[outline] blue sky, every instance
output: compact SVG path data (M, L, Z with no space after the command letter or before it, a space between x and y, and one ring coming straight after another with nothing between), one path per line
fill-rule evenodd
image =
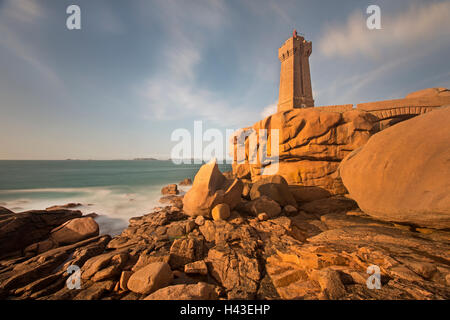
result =
M450 87L450 1L421 1L407 0L387 1L201 0L131 0L127 1L99 0L0 0L0 159L123 159L139 157L167 158L174 143L170 141L171 132L178 128L192 129L194 120L204 120L204 128L235 129L252 124L271 112L277 103L280 65L276 52L295 28L314 44L310 59L312 83L316 106L333 104L356 103L404 97L407 93L429 87ZM81 7L82 30L69 31L66 27L66 9L72 3ZM381 30L366 29L366 7L372 3L381 7Z

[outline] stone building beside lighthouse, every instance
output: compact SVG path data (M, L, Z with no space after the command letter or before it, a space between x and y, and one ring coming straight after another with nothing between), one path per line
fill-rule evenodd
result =
M281 62L280 81L278 108L278 112L296 108L314 107L314 103L312 91L309 62L309 57L312 51L312 43L307 41L294 30L292 37L287 40L279 49L278 56Z

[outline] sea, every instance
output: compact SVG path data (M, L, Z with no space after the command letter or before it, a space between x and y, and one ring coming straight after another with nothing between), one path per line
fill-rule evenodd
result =
M164 206L159 202L162 187L171 183L177 183L186 178L193 179L202 164L175 164L171 161L151 160L119 160L101 161L79 160L45 161L17 161L1 160L0 165L0 205L17 213L29 210L41 210L54 205L61 205L69 203L78 203L82 205L73 209L81 210L84 214L95 213L99 215L95 219L99 225L101 234L118 235L127 227L129 218L151 213L155 207ZM231 166L227 164L219 164L219 168L222 172L231 170ZM178 186L183 195L191 186Z

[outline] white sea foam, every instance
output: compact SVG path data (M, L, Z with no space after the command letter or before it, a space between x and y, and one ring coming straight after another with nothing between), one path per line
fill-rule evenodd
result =
M99 215L95 219L99 225L101 234L109 234L113 236L121 233L123 229L128 226L128 221L131 217L140 216L152 212L154 208L163 205L159 202L161 186L155 186L135 187L131 189L114 186L115 187L66 188L35 189L15 190L1 190L0 194L21 194L19 198L17 197L13 200L1 200L4 206L16 212L31 210L41 210L54 205L62 205L68 203L81 203L82 206L74 208L83 212L83 214L88 214L94 212ZM187 191L190 187L179 187L181 194ZM44 196L37 197L38 194L44 194Z

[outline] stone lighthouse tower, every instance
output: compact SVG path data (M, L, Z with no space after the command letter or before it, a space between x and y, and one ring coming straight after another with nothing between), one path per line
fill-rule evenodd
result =
M309 57L312 51L312 43L297 34L295 29L292 37L287 40L279 49L278 56L281 62L280 82L278 108L278 112L296 108L314 107L314 103L312 91L309 62Z

